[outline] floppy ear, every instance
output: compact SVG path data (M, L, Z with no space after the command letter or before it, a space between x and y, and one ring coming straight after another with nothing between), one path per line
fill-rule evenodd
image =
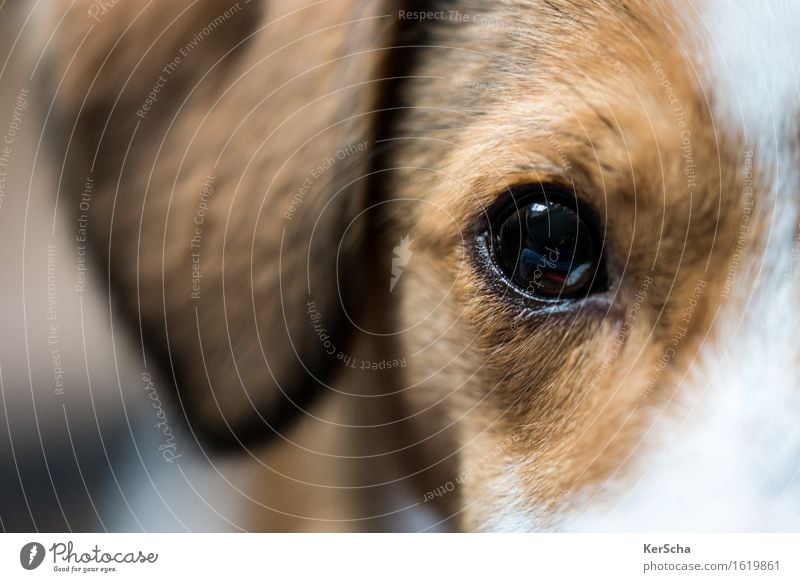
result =
M112 2L66 0L57 4L67 13L55 41L52 80L60 83L55 102L62 134L73 136L63 153L73 181L62 186L61 199L84 220L98 268L108 271L113 300L141 335L145 369L153 367L152 354L157 354L192 427L216 441L229 442L274 434L341 365L336 356L345 352L353 330L347 306L361 303L363 263L359 258L366 233L355 218L365 204L367 176L374 148L371 132L380 73L395 18L386 3L349 0L310 2L291 0L177 3L171 0Z

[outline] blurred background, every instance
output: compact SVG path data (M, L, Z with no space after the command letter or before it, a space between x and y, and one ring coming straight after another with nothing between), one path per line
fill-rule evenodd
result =
M35 91L44 71L39 57L51 38L37 26L47 2L0 1L0 256L0 529L4 531L234 531L252 527L252 503L247 520L241 506L254 482L254 459L210 459L192 447L193 438L183 438L177 417L169 421L170 409L158 393L159 380L146 371L129 337L116 329L102 282L76 279L80 260L75 245L81 226L64 213L56 213L56 180L61 169L48 162L42 126L50 112ZM176 438L164 440L161 424L167 419ZM170 454L181 463L169 463Z

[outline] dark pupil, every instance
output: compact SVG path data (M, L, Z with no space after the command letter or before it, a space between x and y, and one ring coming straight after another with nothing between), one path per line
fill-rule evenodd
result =
M556 202L538 201L518 208L503 220L494 238L496 256L501 266L512 281L530 294L549 296L573 296L588 289L595 271L595 246L591 234L575 210Z

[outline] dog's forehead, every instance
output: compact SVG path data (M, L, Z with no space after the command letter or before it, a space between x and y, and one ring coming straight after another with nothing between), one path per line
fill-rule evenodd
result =
M453 76L460 91L429 91L431 124L441 122L443 94L451 109L463 112L479 111L485 123L475 122L474 143L487 149L479 154L494 160L496 172L508 174L523 152L541 166L535 156L544 154L552 166L563 166L567 156L572 170L576 160L594 160L621 170L652 174L654 162L663 167L680 162L681 151L673 143L685 140L683 121L689 126L694 154L722 184L712 188L723 197L731 198L747 151L754 151L759 179L755 190L762 191L775 184L777 159L783 158L782 172L793 168L784 162L797 146L800 95L795 59L800 53L800 36L792 32L793 23L800 22L800 5L787 0L771 3L740 0L656 0L647 3L554 1L548 2L502 2L490 8L465 1L455 4L465 12L475 11L468 24L460 20L440 28L441 42L449 47L465 44L488 47L477 52L454 50L446 56L449 69L430 67L433 75ZM682 195L667 185L675 200ZM474 169L485 180L485 168ZM657 157L646 153L658 147ZM424 98L416 98L417 104L426 105ZM645 197L656 190L638 192ZM493 194L486 188L487 202Z
M655 0L648 3L576 1L545 2L546 7L557 6L553 29L559 31L548 40L561 48L564 41L572 50L557 56L542 49L542 63L553 63L557 74L563 74L577 90L587 80L590 85L627 86L634 76L634 89L672 93L666 101L662 99L663 113L673 113L666 108L693 99L709 108L717 135L764 151L786 145L795 146L800 126L800 79L797 62L800 55L800 37L796 30L800 17L800 4L792 0ZM529 14L531 27L545 26L545 34L533 34L532 46L540 45L550 27L548 19ZM575 60L576 51L581 51L584 57ZM584 79L573 78L579 71ZM601 89L598 96L606 98Z

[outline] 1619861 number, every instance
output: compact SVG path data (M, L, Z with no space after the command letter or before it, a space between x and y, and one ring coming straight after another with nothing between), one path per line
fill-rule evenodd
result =
M742 571L778 571L780 563L778 560L772 561L763 560L759 561L747 560L748 561L741 560L743 561L734 562L736 569Z

